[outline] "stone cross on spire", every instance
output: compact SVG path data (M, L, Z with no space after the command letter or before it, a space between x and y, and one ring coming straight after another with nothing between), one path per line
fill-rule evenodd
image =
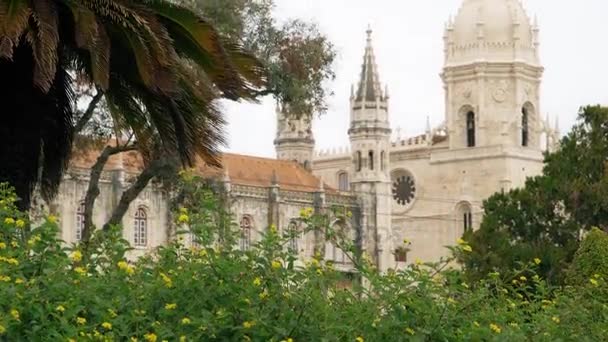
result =
M375 101L378 97L382 99L384 98L380 84L379 77L375 61L375 57L372 45L372 30L369 26L367 30L367 40L361 74L355 101Z

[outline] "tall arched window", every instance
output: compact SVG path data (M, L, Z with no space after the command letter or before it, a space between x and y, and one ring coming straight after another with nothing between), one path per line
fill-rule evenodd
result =
M471 111L469 111L466 116L466 126L467 142L467 146L470 147L474 147L476 143L475 138L475 113Z
M370 170L374 170L374 153L373 151L369 151L368 155L369 157L369 168Z
M348 173L344 172L340 172L338 176L338 186L340 191L347 191L349 190L349 186Z
M148 228L147 221L147 214L144 208L140 208L135 212L134 223L134 245L138 247L143 247L147 246L147 236L148 238L147 229Z
M76 240L79 241L82 239L82 234L85 224L85 206L84 202L81 202L78 207L76 213Z
M295 221L291 221L288 226L288 233L290 237L289 244L289 249L291 249L294 253L298 254L300 250L299 251L300 245L300 240L303 239L303 233L299 228L298 223Z
M385 153L383 150L380 155L380 161L381 171L384 171L385 169Z
M463 232L465 232L473 229L472 206L468 203L461 203L458 208L457 213L458 211L458 217L457 218L460 223L461 227L463 228Z
M361 151L357 151L356 156L356 171L361 171L362 167L362 156Z
M528 113L528 109L527 111L526 107L522 107L521 127L522 141L522 146L526 147L528 146L529 134L528 119L529 121Z
M240 224L240 248L242 251L246 251L250 249L251 243L251 232L253 225L252 219L248 214L242 217Z

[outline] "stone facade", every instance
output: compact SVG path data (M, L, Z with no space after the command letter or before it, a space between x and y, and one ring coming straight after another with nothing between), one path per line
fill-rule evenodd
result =
M464 0L457 16L446 24L444 39L445 63L441 74L445 93L445 121L435 129L427 125L426 132L416 137L390 139L388 91L382 91L376 66L369 29L359 85L351 91L351 125L348 133L351 143L349 148L317 152L313 160L313 173L335 188L350 192L361 199L363 249L377 258L382 269L395 265L392 252L407 239L413 242L406 262L436 260L447 253L445 246L453 245L466 229L476 229L481 221L482 201L498 191L523 186L527 177L541 174L544 150L554 149L559 137L559 130L541 117L539 98L543 69L538 58L538 26L530 21L519 0Z

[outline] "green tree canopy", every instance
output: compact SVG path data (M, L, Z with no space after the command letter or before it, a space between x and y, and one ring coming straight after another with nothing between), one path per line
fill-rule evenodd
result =
M586 235L579 248L576 252L572 263L568 273L568 282L575 285L583 285L589 283L591 279L596 279L608 276L608 233L595 228Z
M97 86L106 96L107 104L115 124L133 130L142 153L152 148L158 136L163 150L178 154L183 164L191 164L197 156L210 163L217 163L218 146L224 142L223 117L213 101L220 97L232 99L253 99L261 89L266 89L266 72L261 64L246 53L237 42L231 42L221 37L210 23L190 10L163 0L87 0L79 1L57 0L3 0L0 4L0 98L3 110L0 116L0 181L7 181L16 187L22 209L28 207L31 191L40 178L42 194L48 198L56 193L72 147L74 111L71 71L75 70L79 78Z

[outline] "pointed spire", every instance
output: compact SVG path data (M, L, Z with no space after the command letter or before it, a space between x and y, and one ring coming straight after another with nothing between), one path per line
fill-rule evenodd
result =
M379 78L372 45L372 37L371 39L372 32L371 27L368 27L367 34L367 40L361 74L357 92L356 101L376 101L376 98L383 97L382 91L380 85Z

